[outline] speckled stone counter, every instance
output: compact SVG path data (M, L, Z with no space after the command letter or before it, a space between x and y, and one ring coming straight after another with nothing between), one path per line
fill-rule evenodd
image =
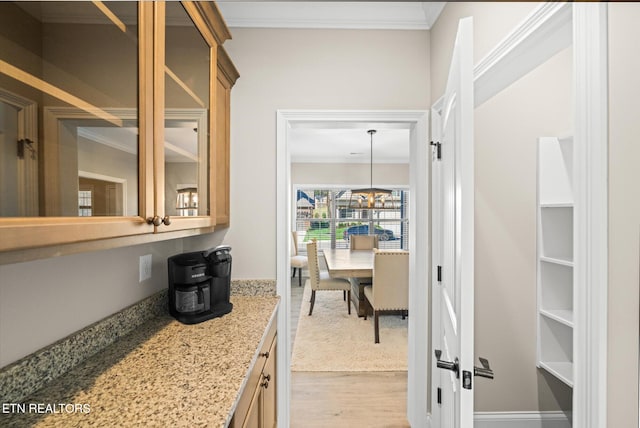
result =
M225 427L230 422L238 398L246 382L245 377L257 358L257 353L267 327L276 322L275 314L279 298L274 296L232 296L233 310L227 315L194 325L184 325L167 315L161 315L143 324L132 333L122 338L19 403L3 403L0 412L0 427L84 427L88 426L111 427L141 426L148 427Z

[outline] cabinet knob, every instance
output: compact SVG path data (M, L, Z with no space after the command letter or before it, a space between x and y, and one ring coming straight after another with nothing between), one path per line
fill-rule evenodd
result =
M271 379L271 378L270 374L266 374L268 375L263 375L263 379L267 380L265 381L270 381Z
M159 226L163 224L169 226L167 225L171 224L171 220L170 216L166 215L165 217L161 218L162 217L155 215L157 216L149 217L147 218L147 222L148 224L152 224L155 226Z
M266 380L265 381L261 383L261 386L266 389L268 388L269 382L270 381Z
M269 352L267 351L265 352L260 354L260 356L267 358L269 358Z
M152 216L154 217L149 217L147 218L147 222L148 224L152 224L155 226L160 226L162 223L162 219L158 216Z

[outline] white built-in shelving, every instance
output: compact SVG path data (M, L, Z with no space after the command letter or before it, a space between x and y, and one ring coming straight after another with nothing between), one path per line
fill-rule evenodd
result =
M538 181L537 246L538 260L537 264L538 308L538 365L568 385L573 387L573 351L574 309L573 240L574 211L573 204L573 171L572 167L573 153L573 137L544 137L538 139Z

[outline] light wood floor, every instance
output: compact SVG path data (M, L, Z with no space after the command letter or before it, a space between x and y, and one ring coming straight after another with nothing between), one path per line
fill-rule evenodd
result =
M319 427L346 428L360 427L365 428L404 428L409 427L406 416L407 376L406 372L292 372L290 427L295 428ZM298 278L292 279L291 296L291 339L293 344L301 305L305 278L303 275L303 287L298 287Z

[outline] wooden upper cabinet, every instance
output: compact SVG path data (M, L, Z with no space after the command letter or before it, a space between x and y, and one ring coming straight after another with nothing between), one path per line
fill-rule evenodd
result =
M103 247L150 241L153 233L170 232L167 238L214 230L218 210L220 153L218 147L218 92L225 98L221 104L228 107L228 94L220 90L218 56L219 46L231 36L214 2L42 2L0 2L0 252L99 241ZM228 189L228 160L224 172ZM228 207L228 193L223 204ZM228 157L228 146L222 156Z
M230 109L231 89L240 75L223 47L219 46L218 50L217 73L217 90L215 149L215 163L216 179L214 192L216 208L215 217L217 225L228 225L230 221Z

